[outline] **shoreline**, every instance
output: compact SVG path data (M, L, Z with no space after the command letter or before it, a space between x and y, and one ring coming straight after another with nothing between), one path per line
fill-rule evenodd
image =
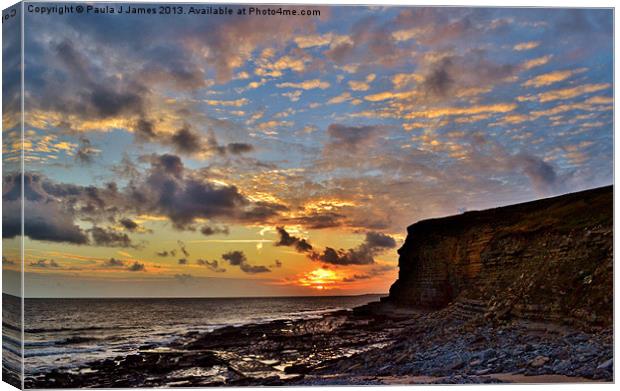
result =
M335 311L315 319L275 320L265 323L223 327L207 333L191 332L180 336L177 340L165 347L143 345L138 353L94 362L80 368L64 371L56 370L26 379L26 388L130 387L193 386L395 384L443 384L529 382L613 382L613 331L611 327L597 330L579 330L562 325L515 319L498 323L486 320L481 314L461 315L456 305L437 311L422 311L371 304L351 310Z

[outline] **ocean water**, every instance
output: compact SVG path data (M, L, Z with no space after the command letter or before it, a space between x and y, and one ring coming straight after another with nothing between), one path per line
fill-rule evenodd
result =
M75 367L91 361L136 352L141 345L150 344L157 346L168 344L179 336L191 331L208 332L224 326L266 322L278 319L299 319L317 317L332 311L352 308L378 299L381 295L364 295L359 296L315 297L181 299L26 299L25 326L25 352L26 376L57 368Z

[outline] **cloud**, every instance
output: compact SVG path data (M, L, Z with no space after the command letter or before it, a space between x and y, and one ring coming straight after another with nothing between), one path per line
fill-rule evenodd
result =
M517 51L522 51L534 49L540 45L540 42L534 41L530 41L528 42L524 42L517 44L513 46L513 49Z
M127 270L133 272L146 271L145 266L143 263L140 263L136 261L132 265L128 266Z
M344 278L342 281L347 283L354 282L362 280L367 280L384 274L389 271L396 269L396 267L391 265L381 265L383 266L372 268L369 272L362 274L355 274L352 276Z
M517 66L507 63L497 63L489 59L486 50L474 50L465 55L444 55L435 60L427 59L423 65L425 69L423 79L420 84L424 93L421 98L435 103L433 99L442 98L456 98L466 96L472 92L485 91L489 88L503 82L511 81L516 75L519 69Z
M217 260L212 260L212 261L200 259L199 259L195 262L199 265L207 267L210 270L215 272L220 273L226 272L226 269L222 267L221 266Z
M236 155L251 152L255 149L254 148L251 144L241 143L229 143L226 147L228 152Z
M293 88L306 90L317 89L326 89L330 87L330 82L322 81L318 79L314 79L312 80L308 80L298 83L288 82L277 84L277 87L282 88Z
M434 109L430 109L425 111L411 112L403 116L406 119L419 119L426 118L430 119L449 116L461 116L482 114L491 113L507 113L515 110L518 106L513 103L496 103L492 104L464 107L443 107Z
M180 258L182 259L178 259L178 264L181 265L187 265L189 261L185 258Z
M419 83L424 81L424 77L422 75L415 73L399 73L392 76L392 83L394 88L398 90L413 84Z
M239 98L241 99L231 100L205 100L205 104L206 103L211 106L219 106L240 107L249 104L249 100L245 98Z
M275 227L280 237L278 241L273 244L276 246L285 246L294 247L297 251L302 253L311 251L313 248L311 244L307 240L302 238L298 238L289 234L283 227Z
M88 236L75 222L75 214L73 210L65 206L45 190L42 176L34 174L24 174L24 207L27 212L24 216L24 234L34 240L80 244L88 244ZM3 213L3 238L11 238L21 235L22 224L20 198L21 174L10 174L4 176Z
M295 102L299 101L300 98L303 92L304 91L298 90L294 91L288 92L282 94L282 96L284 96L290 99L292 101L290 102Z
M170 250L172 251L165 250L161 250L163 251L156 252L156 255L162 257L173 256L173 258L176 254L176 250Z
M298 224L311 229L319 229L339 227L343 225L346 221L346 217L342 214L331 212L311 212L309 213L305 213L299 216L283 219L284 222L290 224Z
M228 235L229 231L228 227L214 227L206 225L204 225L204 226L200 228L200 231L203 235L208 236L218 234L223 234Z
M525 61L522 65L521 63L521 68L523 68L523 70L529 70L533 68L541 66L546 64L552 59L553 55L546 55L544 56Z
M366 246L371 249L378 248L376 249L383 248L387 249L396 247L396 242L394 238L388 235L377 232L367 232L365 242L366 243L362 244Z
M110 268L119 267L123 267L125 266L125 262L124 261L113 258L111 258L103 262L102 267Z
M132 232L139 228L139 225L135 222L132 220L128 218L122 218L119 222L127 230Z
M525 153L521 153L516 155L511 159L516 166L521 168L530 180L534 188L538 193L545 194L550 194L557 190L557 187L560 183L558 176L553 166L539 158Z
M581 68L581 69L573 71L572 70L554 71L540 75L528 80L522 84L525 88L526 87L532 86L537 88L549 85L566 80L572 76L576 73L585 71L587 68Z
M72 40L65 39L59 43L50 45L51 51L50 55L58 61L49 62L57 67L60 62L62 68L57 68L60 72L72 76L66 79L61 77L43 77L39 86L33 90L32 103L32 109L40 108L77 116L83 118L103 119L127 115L138 115L144 112L145 100L148 89L138 82L120 82L117 78L108 76L81 51ZM38 63L32 71L36 73L38 69ZM58 91L65 92L60 95Z
M32 262L28 265L32 267L43 268L58 268L61 266L53 260L48 260L42 259L35 262Z
M185 228L199 218L209 219L221 217L230 220L261 220L278 214L282 207L276 204L252 202L240 193L236 186L216 184L198 176L186 169L178 156L166 154L167 155L154 155L148 158L151 165L143 180L131 183L131 187L135 196L134 208L148 212L154 212L166 215L173 222L174 226L181 229Z
M247 263L247 259L244 253L240 251L232 251L222 255L222 258L227 261L232 265L235 266L239 266L244 263Z
M75 152L75 158L78 163L85 164L90 164L94 162L94 157L100 154L100 151L94 148L93 147L89 139L85 137L80 137L80 144L78 148Z
M343 93L337 96L330 99L327 103L330 104L339 104L347 101L352 99L352 97L350 93L348 92L343 92Z
M120 233L112 230L94 226L89 231L94 245L100 246L111 247L136 247L132 242L128 235L124 233Z
M271 271L268 267L260 265L250 265L245 263L240 265L240 269L244 272L250 274L256 274L261 273L272 272Z
M150 141L154 140L157 136L153 122L140 117L135 123L133 128L135 137L140 141Z
M249 264L247 259L245 255L242 251L232 251L222 255L222 259L226 260L230 265L235 266L239 266L242 271L249 274L255 274L268 272L272 271L268 267L260 265L253 265Z
M342 42L350 40L347 36L339 35L330 32L325 34L320 35L316 34L310 35L304 35L295 37L294 40L298 47L303 49L308 48L319 47L336 44L337 45Z
M422 84L425 89L435 95L444 96L451 90L455 81L452 75L453 58L445 57L437 65L425 78Z
M403 61L402 53L397 46L391 30L390 21L386 22L374 15L359 19L353 25L351 29L351 33L343 38L333 42L328 50L323 53L325 56L339 65L346 65L352 63L358 62L366 64L370 66L393 66Z
M220 156L226 156L227 154L236 155L252 152L254 148L252 144L236 142L220 145L217 140L213 131L210 131L206 137L193 130L190 125L186 124L171 135L154 133L150 137L147 141L157 141L165 145L171 145L177 153L190 155L194 155L199 157Z
M588 84L562 89L547 91L538 94L537 97L539 101L543 103L556 100L564 100L571 99L577 97L581 95L587 94L611 88L611 84L607 83L599 83L597 84Z
M177 243L181 251L185 257L189 257L190 255L191 254L187 251L186 246L184 242L180 240L177 240Z
M365 148L371 147L381 136L385 134L385 128L378 126L349 126L337 124L330 124L327 130L329 139L325 146L324 151L336 153L349 152L357 152Z
M367 232L364 242L357 247L347 250L341 249L337 250L327 246L322 253L313 251L308 255L311 260L337 265L367 265L375 263L374 257L385 250L396 247L396 242L391 236L376 232Z
M375 80L376 76L375 74L369 74L364 81L354 81L352 80L348 82L349 87L354 91L367 91L370 87L370 83Z
M193 154L201 151L201 139L199 135L191 130L188 126L186 126L176 131L171 137L170 142L174 147L177 152L182 153Z

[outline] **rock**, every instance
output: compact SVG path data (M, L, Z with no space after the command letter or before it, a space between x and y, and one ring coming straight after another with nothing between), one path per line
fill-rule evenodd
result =
M284 369L284 372L288 374L308 374L306 373L310 372L310 368L307 365L303 364L296 364L289 366Z
M493 349L489 348L479 353L479 357L483 362L488 360L496 356L496 352Z
M274 360L276 359L271 360L267 359L265 360L257 360L261 363L265 365L272 366L278 365L280 364L280 360Z
M530 361L529 365L536 368L541 367L551 360L549 359L551 358L544 356L540 356L540 355L536 357L531 361Z
M554 372L561 373L562 373L566 372L570 370L570 361L568 360L563 360L559 362L553 367Z
M614 369L613 368L613 358L612 358L608 360L607 360L599 365L598 364L597 369L608 370Z

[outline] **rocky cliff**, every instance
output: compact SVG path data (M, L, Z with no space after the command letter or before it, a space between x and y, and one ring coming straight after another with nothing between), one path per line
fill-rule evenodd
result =
M421 221L408 227L408 237L399 251L399 278L391 287L387 302L399 305L433 308L441 308L450 305L461 306L464 310L484 312L487 316L497 318L518 317L567 323L607 326L613 322L613 187L611 186L541 200L482 211L474 211L455 216Z

